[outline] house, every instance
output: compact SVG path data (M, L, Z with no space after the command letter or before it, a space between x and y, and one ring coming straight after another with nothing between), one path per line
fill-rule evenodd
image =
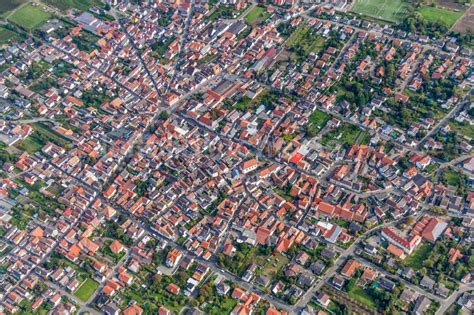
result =
M241 164L240 167L243 174L246 174L253 171L258 168L259 163L257 159L256 158L252 158L252 159L246 161Z
M125 250L125 248L118 240L114 240L110 245L109 247L112 253L116 254L117 255L121 253Z
M388 291L393 291L395 289L396 285L394 282L386 278L381 278L378 282L380 288L384 289Z
M359 262L353 259L350 259L345 265L342 270L341 273L341 274L347 278L352 278L357 270L361 265Z
M183 256L181 252L177 248L173 248L168 254L165 263L167 267L172 268L176 267L180 260Z
M123 315L142 315L144 311L143 310L141 307L135 304L134 304L123 310Z
M416 301L416 302L413 309L413 313L416 315L420 315L424 314L430 305L432 301L425 296L420 296Z
M332 284L338 289L342 289L345 283L345 279L338 275L335 275L332 280Z
M180 289L176 284L172 283L170 283L166 288L166 290L170 293L174 295L178 295L180 293Z
M328 307L331 301L329 295L323 292L321 292L317 297L317 302L326 308Z
M424 287L424 288L432 290L436 282L432 279L427 276L425 276L421 279L420 284L420 286Z

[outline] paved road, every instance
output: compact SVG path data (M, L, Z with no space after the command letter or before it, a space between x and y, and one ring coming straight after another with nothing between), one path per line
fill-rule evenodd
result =
M419 142L417 146L418 147L420 147L425 141L431 137L442 128L443 128L446 123L455 115L462 110L465 106L469 104L469 102L460 101L452 110L435 125Z
M467 284L463 284L447 299L442 302L439 308L436 312L435 315L440 315L445 314L445 313L452 304L465 292L474 291L474 283L471 283Z

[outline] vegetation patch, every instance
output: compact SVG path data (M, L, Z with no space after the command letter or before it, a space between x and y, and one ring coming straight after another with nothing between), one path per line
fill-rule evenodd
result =
M18 36L18 34L8 29L1 27L0 28L0 44L5 44L10 42L10 41Z
M331 147L335 147L337 143L345 146L349 146L356 143L356 140L361 132L365 132L358 127L354 125L346 123L343 123L338 127L325 134L322 138L321 144Z
M300 25L291 35L287 40L286 45L291 52L292 52L291 59L295 61L301 61L305 59L310 53L322 51L325 45L325 39L320 35L315 32L315 30L306 25Z
M451 28L455 23L462 15L464 13L450 10L443 8L427 6L421 8L417 10L423 17L426 21L431 22L436 22L444 24L447 28Z
M74 294L78 298L83 301L87 301L95 292L99 285L99 283L92 279L88 278Z
M13 10L21 5L27 1L25 0L2 0L4 1L0 1L0 15L2 15L8 13L8 12Z
M372 17L385 20L394 22L398 21L403 17L407 10L407 3L403 0L357 0L351 10L353 12Z
M90 8L94 6L98 6L102 7L104 3L100 0L43 0L45 3L55 7L61 10L77 9L79 10L86 11L90 9Z
M260 6L256 6L245 16L245 20L248 24L255 25L265 20L269 17L269 13L266 11L265 7Z
M39 5L27 4L19 9L10 16L9 19L12 22L25 29L29 31L36 29L49 19L51 18L51 14L42 9Z
M427 243L422 243L419 247L415 252L405 258L404 263L406 265L416 270L418 270L422 268L423 267L423 263L429 256L432 249L433 249L431 244Z
M306 125L306 130L310 136L314 136L318 134L321 129L325 127L327 123L330 119L330 115L325 112L322 111L317 109L309 116L309 121L307 127Z
M368 307L372 308L376 308L376 304L372 297L361 288L359 286L355 285L348 291L348 295L352 298Z

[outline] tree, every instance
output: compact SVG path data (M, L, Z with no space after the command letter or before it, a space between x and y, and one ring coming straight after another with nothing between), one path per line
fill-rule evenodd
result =
M163 110L160 114L160 118L163 120L167 120L169 117L169 113L165 110Z

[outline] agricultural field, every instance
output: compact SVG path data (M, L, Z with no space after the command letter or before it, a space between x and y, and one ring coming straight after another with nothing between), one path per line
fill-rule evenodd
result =
M12 14L9 18L10 21L29 31L33 30L37 28L49 19L51 18L51 14L45 11L41 6L30 4L24 6Z
M255 25L266 20L269 16L269 14L264 7L259 6L255 6L245 17L245 20L248 24L253 25Z
M18 34L8 29L1 27L0 28L0 45L9 43L10 41L18 36Z
M457 22L453 29L453 31L463 33L474 32L474 6L471 6L462 18L458 21Z
M407 9L407 3L403 0L357 0L350 11L360 14L369 16L375 18L393 22L397 22L402 19Z
M25 0L4 0L0 1L0 17L3 16L7 15L9 12L15 9L27 1Z
M43 0L43 2L47 4L55 7L63 11L71 9L77 9L83 11L88 11L91 7L95 6L99 6L102 7L104 3L100 0Z
M429 6L418 9L418 11L423 17L426 21L431 22L439 22L445 25L448 29L451 28L462 15L464 13L437 7L427 7Z

